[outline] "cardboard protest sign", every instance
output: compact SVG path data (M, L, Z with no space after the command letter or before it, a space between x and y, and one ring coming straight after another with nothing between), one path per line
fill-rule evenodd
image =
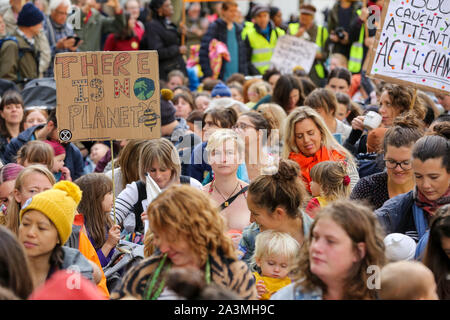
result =
M57 93L57 117L60 141L99 140L128 139L150 139L160 137L160 96L158 62L158 55L156 51L129 51L127 52L86 52L57 54L55 58L55 74Z
M376 41L376 49L372 49L369 56L369 66L368 71L371 76L394 83L409 85L428 91L450 93L450 0L391 0L384 3L381 21L382 27L377 30Z
M279 38L271 59L271 65L279 70L283 74L291 74L295 67L300 66L304 69L306 73L309 73L314 61L316 52L319 48L315 43L293 36L286 35Z

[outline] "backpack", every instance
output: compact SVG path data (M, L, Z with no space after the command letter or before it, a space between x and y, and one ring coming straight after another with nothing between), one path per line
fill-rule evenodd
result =
M23 48L19 47L18 41L16 37L14 36L7 36L1 39L0 40L0 50L2 46L6 41L14 41L16 44L18 48L18 54L19 58L18 63L19 64L21 59L22 59L26 52L31 52L34 56L35 54L35 60L37 67L38 71L39 69L39 52L35 52L33 49L27 48ZM20 73L20 68L18 68L17 73L17 79L16 83L26 82L30 79L23 79Z
M18 44L17 38L14 36L7 36L5 37L0 39L0 50L4 42L11 40L17 43L15 44Z
M104 274L106 278L107 286L109 292L113 292L117 288L126 272L134 266L144 259L144 246L132 243L127 241L121 240L119 244L117 245L114 253L110 261L103 269Z
M24 105L28 107L39 106L44 106L48 109L56 108L56 81L52 78L38 78L30 81L25 85L21 93L24 101Z

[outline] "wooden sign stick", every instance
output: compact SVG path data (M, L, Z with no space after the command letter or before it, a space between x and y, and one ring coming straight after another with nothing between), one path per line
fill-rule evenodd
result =
M114 221L114 225L116 225L116 218L115 199L115 188L114 169L114 142L115 141L111 140L111 154L112 172L112 185L113 191L112 189L113 199L113 205Z

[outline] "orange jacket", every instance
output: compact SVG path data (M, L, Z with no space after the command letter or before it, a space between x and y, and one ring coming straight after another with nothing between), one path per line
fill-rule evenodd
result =
M313 156L307 157L301 153L290 152L289 159L295 161L299 164L301 171L302 176L306 187L309 193L311 193L310 184L311 181L310 172L313 166L320 162L331 160L332 161L345 160L346 158L345 156L340 154L338 151L334 150L329 151L325 146L322 146Z
M100 269L102 273L102 278L100 282L97 286L108 299L109 297L109 292L107 288L106 282L106 278L104 274L98 257L95 249L91 243L87 235L84 224L84 218L81 214L77 214L74 219L74 223L73 224L81 227L79 238L79 243L78 250L89 260L95 263Z

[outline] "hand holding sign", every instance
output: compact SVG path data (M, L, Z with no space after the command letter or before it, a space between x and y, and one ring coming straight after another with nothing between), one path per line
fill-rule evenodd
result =
M376 50L370 52L369 75L391 82L406 85L414 84L415 88L422 88L427 91L450 92L450 12L449 1L413 0L389 0L383 5L382 22L382 28L377 31L376 42L377 46Z
M296 66L300 66L304 69L306 73L309 73L314 61L318 47L315 43L293 36L283 36L278 39L277 44L271 59L271 64L283 74L290 74Z

